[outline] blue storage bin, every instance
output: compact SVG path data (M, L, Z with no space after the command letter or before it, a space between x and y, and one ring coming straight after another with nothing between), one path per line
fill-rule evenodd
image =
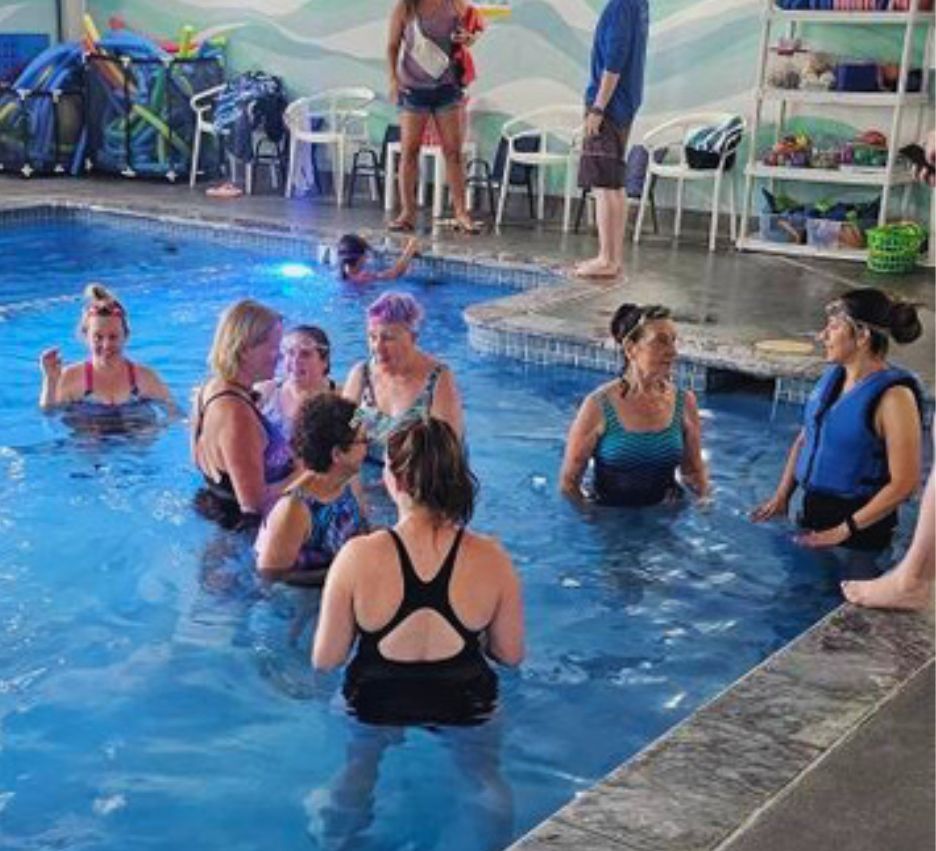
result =
M835 90L846 92L879 92L879 69L877 64L873 62L844 62L835 67Z

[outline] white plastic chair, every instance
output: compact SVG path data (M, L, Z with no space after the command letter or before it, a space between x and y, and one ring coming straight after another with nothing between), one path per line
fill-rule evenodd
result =
M538 199L537 216L540 220L544 217L545 195L545 169L551 166L561 166L565 168L565 185L562 231L569 231L576 161L579 154L584 112L582 105L562 105L540 108L508 120L502 127L501 135L507 142L507 153L500 179L500 193L494 227L499 231L510 183L508 178L512 164L517 164L536 167L538 175ZM515 143L518 139L531 137L538 138L540 143L537 151L518 150Z
M368 108L376 96L374 91L365 87L344 87L324 91L308 97L300 98L290 103L285 112L284 117L290 136L289 164L285 194L287 198L291 196L295 180L295 171L298 165L298 147L300 143L333 146L335 155L334 164L334 183L337 203L340 207L344 201L344 187L345 165L350 148L367 142L366 125ZM312 121L321 120L322 126L317 129L311 129Z
M717 232L721 186L726 170L726 162L735 152L743 136L743 132L720 152L718 164L713 168L691 168L688 163L685 148L686 140L692 132L705 127L715 126L734 117L734 113L709 112L688 114L668 121L646 132L642 140L649 153L648 167L634 234L634 244L639 242L651 184L651 177L662 179L675 179L677 183L677 198L674 228L674 236L678 239L681 229L683 194L685 181L713 180L711 217L709 235L709 251L714 251ZM729 178L729 228L732 241L736 238L736 203L734 186ZM661 156L658 162L658 151L671 147L678 150L679 157L678 162L668 162ZM746 122L741 121L742 131L746 128Z
M195 114L196 119L189 175L189 188L194 188L197 180L203 136L207 135L217 138L218 134L214 126L213 118L208 117L214 107L217 96L227 87L224 83L198 93L190 99L190 106ZM253 162L245 162L245 193L251 196L253 185ZM237 158L228 153L230 180L236 183L237 175ZM276 164L271 161L270 176L272 187L278 189L278 170ZM259 131L254 134L255 138L263 136Z
M194 188L197 178L201 149L202 135L217 137L213 122L208 116L212 109L216 98L225 88L225 83L210 88L196 94L190 98L190 106L194 113L196 119L189 175L189 186Z

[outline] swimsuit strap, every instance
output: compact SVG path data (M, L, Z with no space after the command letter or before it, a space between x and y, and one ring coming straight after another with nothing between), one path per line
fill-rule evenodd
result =
M370 367L370 360L364 362L363 368L361 402L372 406L376 408L376 396L373 385Z
M434 577L428 581L423 581L416 572L409 554L402 539L394 529L387 528L397 550L403 582L403 595L397 611L386 625L372 634L375 646L414 612L427 608L440 614L466 643L476 639L476 633L466 629L453 610L449 597L449 585L465 528L459 529L441 566Z
M140 394L137 381L137 373L135 365L128 359L126 361L128 377L131 390L131 395L135 397L139 396Z
M446 369L445 365L437 362L430 372L427 378L423 394L426 400L426 413L431 408L437 384L442 374Z
M228 397L233 397L238 399L249 405L258 418L265 431L267 430L267 422L253 400L243 392L231 389L224 389L211 396L206 400L202 401L200 390L199 394L197 408L197 419L195 431L195 440L197 441L202 434L205 412L210 404L219 398Z

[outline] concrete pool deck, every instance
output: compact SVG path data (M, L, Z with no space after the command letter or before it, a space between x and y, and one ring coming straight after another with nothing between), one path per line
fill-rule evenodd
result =
M844 605L520 840L515 847L689 851L695 849L790 851L836 842L850 849L910 851L933 848L933 623L929 616L862 611ZM473 345L518 356L610 369L616 356L605 340L608 315L620 301L655 301L673 306L680 323L683 353L704 368L807 380L819 366L815 357L776 358L754 348L757 340L805 339L820 324L823 304L850 285L880 285L923 304L924 340L895 354L933 387L934 293L931 269L902 278L878 278L856 264L796 261L775 256L704 251L702 235L687 234L678 248L664 238L652 238L629 254L626 280L609 283L556 282L571 262L594 252L594 236L563 235L551 227L531 227L521 218L501 236L426 235L431 255L514 265L526 278L555 284L471 309L468 316ZM47 203L91 207L265 229L327 241L345 230L359 230L379 242L382 213L369 203L339 210L324 203L263 196L216 202L186 187L140 181L0 178L0 209ZM873 798L858 782L872 771Z

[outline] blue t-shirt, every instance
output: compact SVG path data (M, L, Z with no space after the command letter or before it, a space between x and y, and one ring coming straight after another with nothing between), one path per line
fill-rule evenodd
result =
M591 77L586 92L586 105L591 106L598 92L603 71L620 74L620 79L604 112L615 124L622 126L630 124L642 101L649 14L647 0L609 0L599 19L595 33L591 59Z

